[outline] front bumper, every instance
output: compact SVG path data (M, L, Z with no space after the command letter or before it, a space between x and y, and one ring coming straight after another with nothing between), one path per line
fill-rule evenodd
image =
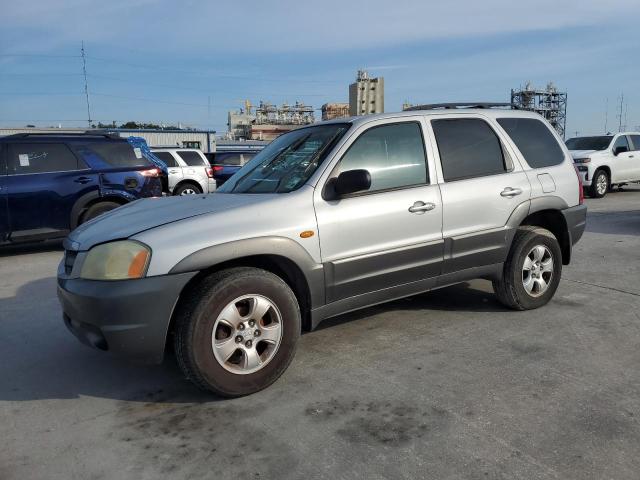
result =
M195 276L195 272L181 274L150 277L137 280L103 281L58 277L58 296L62 306L64 320L67 327L84 344L103 350L130 357L145 363L160 363L163 358L169 325L173 310L182 290L189 280Z
M579 205L562 210L562 213L565 219L570 237L571 245L575 245L580 239L585 231L586 225L587 205Z

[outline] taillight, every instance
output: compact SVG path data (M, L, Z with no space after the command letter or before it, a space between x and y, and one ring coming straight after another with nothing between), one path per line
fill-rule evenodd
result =
M207 167L205 170L208 178L213 178L213 169L211 167Z
M577 167L574 164L574 168L577 178L578 182L579 194L579 205L582 205L584 202L584 190L583 188L581 175Z
M139 172L144 176L149 177L153 177L155 178L160 176L160 170L157 168L150 168L152 169L143 170Z
M225 167L218 165L214 165L213 168L214 173L217 173L221 172L224 168Z

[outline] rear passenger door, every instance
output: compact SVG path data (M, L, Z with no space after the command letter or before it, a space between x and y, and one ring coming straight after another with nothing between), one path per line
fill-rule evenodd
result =
M635 181L640 181L640 135L633 134L629 136L632 144L631 146L632 150L630 157L631 157L630 168L630 180Z
M432 133L437 147L439 180L443 207L443 225L444 253L443 274L503 262L507 255L506 228L507 221L517 206L530 198L530 183L522 168L515 159L506 142L486 118L479 116L450 114L431 120Z
M182 168L178 163L174 157L171 152L157 152L153 151L154 155L156 156L166 164L168 169L168 188L171 193L176 185L181 181L183 177Z
M19 142L7 144L7 199L12 240L27 240L65 235L71 228L71 211L76 200L83 195L99 188L97 177L72 152L67 145L62 143Z
M612 165L612 175L611 182L614 183L624 181L630 181L634 178L635 155L626 135L619 135L613 143L612 150L614 155ZM626 150L616 155L615 152L620 147Z
M9 228L8 210L7 203L7 193L6 148L5 144L0 143L0 243L7 239L10 231Z

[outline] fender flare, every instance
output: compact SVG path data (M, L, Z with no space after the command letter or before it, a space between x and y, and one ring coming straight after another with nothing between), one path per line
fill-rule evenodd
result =
M239 240L207 247L192 253L181 260L170 270L168 274L175 274L205 270L221 263L253 256L268 255L281 257L294 263L302 273L306 281L310 296L311 303L310 307L315 308L324 304L325 300L325 282L323 265L315 262L309 254L300 244L289 238L277 236L266 236Z

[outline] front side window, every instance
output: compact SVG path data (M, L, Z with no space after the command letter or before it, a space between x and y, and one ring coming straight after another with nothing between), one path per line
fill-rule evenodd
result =
M191 151L178 151L177 153L180 157L185 162L187 166L205 166L205 160L197 152Z
M175 159L171 153L169 152L153 152L153 154L157 157L169 167L178 167L178 165Z
M8 153L8 175L42 173L57 172L78 170L79 167L77 159L65 144L50 144L38 143L28 144L9 144Z
M428 179L424 144L420 125L416 122L407 122L374 127L361 134L350 147L341 160L338 173L358 169L365 169L371 174L371 186L368 192L406 187L428 183Z
M301 187L313 174L322 163L331 149L349 128L350 124L329 124L302 128L283 134L268 145L224 184L217 192L222 193L285 193L293 191Z
M620 147L625 148L627 152L628 151L630 150L626 135L622 135L618 137L614 143L613 147L612 147L614 152Z
M542 121L536 119L524 118L500 118L496 120L506 132L516 145L531 168L542 168L557 165L563 162L564 158L564 153L553 135Z
M442 170L445 181L453 181L468 178L479 177L505 173L507 169L500 141L493 129L484 120L472 118L451 119L433 120L432 124L440 156Z

